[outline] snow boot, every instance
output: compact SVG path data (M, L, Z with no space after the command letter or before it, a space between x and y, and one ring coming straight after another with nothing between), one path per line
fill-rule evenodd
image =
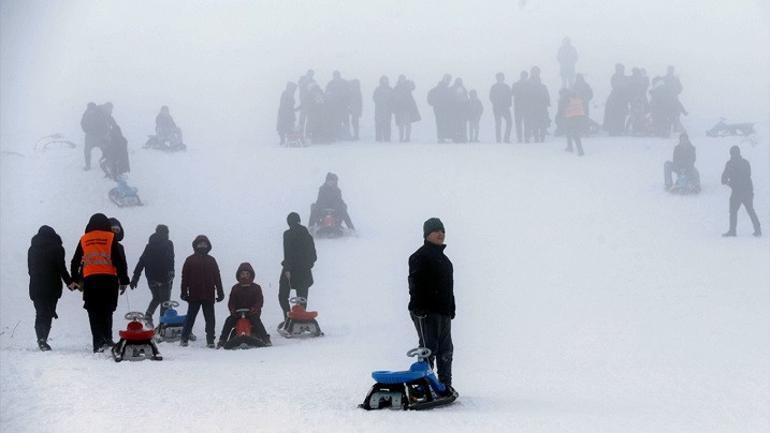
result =
M731 230L727 232L722 234L722 237L734 237L736 236L736 232Z
M52 348L47 343L45 339L39 339L38 342L38 346L41 351L43 351L43 352L52 350Z
M762 229L758 228L754 231L753 236L756 237L761 237L762 235L761 230Z
M187 347L189 345L188 341L189 340L184 339L180 340L180 346L185 347Z

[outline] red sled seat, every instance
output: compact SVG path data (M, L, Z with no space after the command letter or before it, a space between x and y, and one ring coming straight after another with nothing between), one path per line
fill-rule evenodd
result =
M131 321L127 326L127 330L119 330L119 337L127 341L145 341L150 339L154 336L155 332L153 329L144 329L143 324L137 321Z
M295 304L291 309L288 314L288 318L292 320L299 321L307 321L314 320L318 316L318 312L314 311L306 311L301 305Z

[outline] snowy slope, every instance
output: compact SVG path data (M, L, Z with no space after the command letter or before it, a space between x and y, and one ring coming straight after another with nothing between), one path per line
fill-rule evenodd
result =
M586 158L564 153L561 139L538 145L340 144L293 149L265 146L196 144L186 153L170 155L144 150L132 141L132 184L138 187L146 207L118 210L106 198L110 183L96 171L82 172L80 148L2 155L0 291L0 423L3 432L157 431L386 432L429 427L439 431L584 432L758 432L767 430L770 370L770 250L767 237L754 239L745 213L740 214L738 239L723 239L718 235L726 229L728 191L718 180L732 139L714 140L694 135L704 190L698 197L670 196L662 191L662 161L669 159L674 139L586 139ZM177 252L177 276L195 234L209 235L227 287L233 283L238 263L251 261L267 298L262 320L273 331L281 316L276 297L285 215L295 209L305 218L326 171L335 171L361 236L316 242L319 256L310 301L327 336L310 341L287 341L273 333L274 348L237 352L206 350L199 341L187 348L161 343L164 362L114 363L105 355L91 355L87 317L76 294L64 293L51 336L52 353L39 353L34 345L33 308L27 296L26 253L30 238L41 224L50 224L62 235L69 258L90 214L100 211L119 218L126 229L125 246L131 270L155 224L168 223ZM453 407L423 413L365 412L356 409L371 384L370 370L407 367L406 351L417 343L407 315L406 258L421 242L421 223L429 216L441 216L447 228L447 253L454 262L458 313L454 323L455 383L462 397ZM757 209L766 232L770 231L767 139L756 146L741 146L753 166ZM145 308L150 294L143 279L140 287L121 298L115 322L121 328L123 312ZM226 313L225 304L217 304L218 330ZM195 333L204 333L201 316ZM172 296L178 298L178 279Z

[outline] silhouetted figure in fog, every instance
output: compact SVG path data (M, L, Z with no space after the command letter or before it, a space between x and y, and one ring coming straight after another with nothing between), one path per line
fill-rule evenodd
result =
M757 237L761 236L761 232L760 223L753 206L753 184L751 178L751 168L749 162L741 156L740 149L737 145L730 148L730 160L727 161L721 179L722 185L729 185L732 191L729 201L730 227L728 231L722 235L725 237L732 237L736 236L737 221L737 212L742 204L744 206L752 222L754 230L753 235Z
M436 122L437 136L437 141L440 143L453 138L450 116L452 101L452 93L449 87L452 78L450 74L445 74L440 82L428 92L427 101L433 108Z
M160 110L160 111L155 120L156 124L155 129L157 137L160 141L171 140L173 136L177 136L179 141L182 141L180 128L176 124L171 115L168 106L163 105Z
M309 100L311 96L310 90L312 85L316 84L314 77L314 71L311 69L303 76L299 78L298 82L300 109L300 114L298 128L303 135L306 135L306 125L308 114L308 109L312 105Z
M295 125L296 117L295 112L298 108L295 107L295 102L294 95L298 86L292 82L288 82L284 91L282 92L278 112L277 129L280 139L280 144L282 145L286 144L286 135L295 132Z
M347 206L342 197L341 191L338 185L338 176L330 171L326 176L325 181L319 189L317 199L315 203L311 205L311 212L308 224L310 227L318 225L322 216L320 213L327 209L332 209L337 217L343 220L349 229L355 230L347 210Z
M399 142L409 142L411 138L411 124L420 121L421 117L412 93L415 89L415 85L413 81L407 79L404 75L400 75L396 85L393 90L393 109L396 123L399 129Z
M323 91L317 83L311 83L308 88L305 103L303 104L307 116L306 125L306 135L311 138L313 143L327 143L333 141L334 135L333 113L327 109L326 99Z
M379 85L374 92L373 97L375 108L375 137L377 142L389 142L391 138L392 110L393 90L389 84L389 80L386 76L382 76L379 81Z
M467 90L464 86L462 78L458 77L450 89L451 103L449 113L449 123L452 133L452 138L455 143L466 143L468 140L467 128L469 99Z
M349 139L349 130L347 110L349 103L349 86L348 82L342 79L340 71L334 71L332 80L327 85L325 93L326 103L326 107L330 123L329 127L332 132L335 139Z
M574 83L575 77L575 68L578 58L578 54L576 48L571 43L570 38L565 37L559 50L557 55L557 59L560 65L560 74L562 82L561 88L570 89Z
M527 103L527 88L529 75L527 71L521 71L519 80L512 85L513 107L513 111L517 140L518 143L522 143L524 130L524 114Z
M547 88L540 80L540 68L536 66L531 69L529 79L525 88L524 124L525 130L525 142L529 142L530 138L533 138L535 142L543 143L547 130L550 125L550 120L548 112L548 108L550 105L550 97Z
M360 82L358 79L354 79L349 82L350 91L349 89L349 103L348 110L350 117L350 122L353 130L352 139L356 141L360 140L360 127L359 125L362 114L362 96Z
M578 97L583 101L584 107L585 116L590 119L590 102L593 98L594 94L592 89L589 84L585 80L583 74L577 74L572 89L577 97Z
M85 134L84 145L84 155L85 163L84 170L90 170L91 164L91 154L94 147L102 147L107 140L110 126L104 114L94 102L89 102L86 109L81 118L81 128Z
M608 132L610 136L618 136L624 134L629 103L629 82L628 78L625 74L625 67L621 64L616 64L615 68L615 72L611 79L611 91L606 101L603 126Z
M469 93L468 112L469 136L469 141L473 143L479 143L479 128L480 122L483 112L483 106L477 94L476 90L471 90Z
M510 137L512 125L511 112L512 100L513 96L511 87L506 84L504 74L501 72L496 74L496 83L491 87L489 98L492 106L495 122L496 143L501 143L501 128L502 120L505 119L505 130L504 139L505 143L510 143Z
M671 173L675 173L679 176L689 176L694 184L700 186L699 173L694 165L696 160L696 150L690 141L688 135L684 133L679 136L679 143L674 147L672 160L664 162L664 181L666 189L670 190L674 184Z
M581 138L587 129L588 119L585 113L584 105L584 101L578 96L574 90L566 89L561 89L557 113L556 117L560 119L561 127L566 137L567 143L566 151L573 152L573 144L575 145L578 157L584 155Z
M652 126L651 127L656 135L662 137L668 137L673 129L681 129L681 124L679 124L679 118L680 114L687 114L677 95L678 86L677 84L678 80L668 80L664 77L655 77L652 82L652 87L650 91L650 114Z
M666 75L663 77L664 83L673 96L674 102L674 108L672 111L672 127L674 132L680 132L684 130L680 118L681 114L688 115L682 104L679 97L683 90L683 87L679 78L675 73L675 69L674 66L668 66Z
M649 80L643 73L641 68L634 67L628 81L629 115L624 129L633 135L647 135L650 131L650 123L648 119L649 105L646 95L646 90L649 85Z

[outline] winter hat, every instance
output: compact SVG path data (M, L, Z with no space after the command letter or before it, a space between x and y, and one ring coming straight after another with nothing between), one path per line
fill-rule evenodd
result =
M735 145L731 147L729 152L730 152L731 157L737 157L741 156L741 154L739 146Z
M326 181L338 181L338 177L335 173L329 172L328 172L326 176Z
M110 231L110 223L108 218L104 214L100 213L96 213L91 216L85 230L86 233L92 231L100 230L103 231Z
M167 236L169 235L169 228L164 224L159 224L156 226L155 233L162 235Z
M204 235L197 235L192 244L194 251L198 251L198 244L204 244L207 245L200 250L207 255L211 251L212 247L211 243L208 238Z
M432 232L436 231L440 231L444 232L445 229L443 224L439 218L434 217L430 218L424 222L423 227L424 238L427 238Z
M109 219L110 226L110 230L112 231L112 227L118 227L119 231L115 234L115 237L118 242L122 241L124 237L124 230L121 224L115 217Z
M290 227L293 227L299 225L301 220L299 214L295 212L291 212L287 217L287 222Z

